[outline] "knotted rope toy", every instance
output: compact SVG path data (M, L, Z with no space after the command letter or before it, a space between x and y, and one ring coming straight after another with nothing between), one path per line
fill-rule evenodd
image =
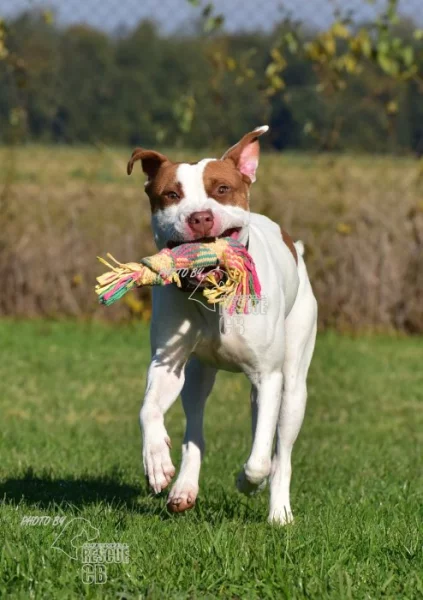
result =
M97 259L112 270L96 278L98 283L95 289L101 304L111 305L135 287L158 285L167 285L174 283L180 288L182 287L181 276L189 273L194 274L208 303L213 304L223 304L229 313L248 313L250 305L256 306L260 298L261 288L253 260L245 246L228 236L208 243L196 242L181 244L172 249L164 249L152 256L142 259L140 263L119 263L110 254L106 255L117 265L111 265L101 257ZM224 273L222 280L217 277L217 270ZM214 269L202 274L203 269Z

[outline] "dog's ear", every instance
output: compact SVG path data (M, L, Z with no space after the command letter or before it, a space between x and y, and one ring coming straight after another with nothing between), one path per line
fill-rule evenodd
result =
M256 171L258 166L260 150L258 139L261 135L267 132L269 128L267 125L259 127L243 136L239 142L233 146L222 156L222 160L229 159L233 161L240 172L248 177L253 183L256 179Z
M127 173L129 176L132 172L134 163L139 160L141 161L143 172L148 176L148 180L154 178L162 164L169 161L169 160L166 156L155 151L142 149L143 148L135 148L127 165Z

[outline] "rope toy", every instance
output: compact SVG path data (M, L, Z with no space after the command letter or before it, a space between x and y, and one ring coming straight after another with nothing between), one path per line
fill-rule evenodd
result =
M254 262L246 248L236 240L228 237L206 243L197 242L182 244L172 249L164 249L152 256L142 259L140 263L120 263L109 254L107 255L117 266L112 265L100 257L96 258L111 270L98 277L95 290L102 304L111 305L135 287L158 285L167 285L174 283L180 288L182 287L181 276L190 273L204 286L200 289L209 304L224 304L229 314L236 313L248 313L250 306L256 306L260 298L261 289ZM224 276L220 281L216 274L217 269L224 272ZM202 269L214 269L202 275Z

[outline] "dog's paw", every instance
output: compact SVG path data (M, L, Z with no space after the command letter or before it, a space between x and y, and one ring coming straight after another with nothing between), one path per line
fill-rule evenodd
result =
M169 450L170 446L170 439L166 435L161 442L149 442L148 440L144 443L143 456L144 470L150 486L157 495L168 486L175 474L175 469L172 463Z
M178 480L171 490L169 494L167 505L168 510L173 513L186 511L194 507L198 492L198 487L187 483L183 484L183 483L178 484Z
M239 491L244 494L249 495L255 494L261 491L266 487L267 479L270 473L270 464L261 464L255 465L247 462L238 476L236 484Z
M283 507L282 509L277 509L271 510L268 519L269 523L271 524L284 526L294 522L294 518L292 512L290 508Z
M236 480L236 484L238 491L246 495L250 496L259 493L265 489L267 482L266 478L259 483L252 483L247 477L243 469L239 474Z

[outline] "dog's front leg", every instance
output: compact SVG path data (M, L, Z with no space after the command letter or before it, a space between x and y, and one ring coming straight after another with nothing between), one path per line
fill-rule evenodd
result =
M263 485L271 470L271 459L273 442L280 408L283 376L281 371L261 375L251 376L252 386L251 396L253 416L253 444L251 453L237 481L238 488L241 492L249 494L259 490Z
M169 494L168 505L169 510L173 512L181 512L193 507L198 493L200 469L205 447L203 432L203 421L205 404L214 384L216 373L216 369L207 365L202 364L197 358L192 358L187 365L185 383L181 393L183 406L186 417L186 428L182 450L182 463L178 477Z
M140 421L143 438L143 460L144 470L150 485L155 493L159 493L167 487L175 473L175 469L172 463L169 450L170 446L170 439L164 426L164 415L180 394L184 383L184 363L172 367L165 361L154 356L148 371L146 394L140 414Z

